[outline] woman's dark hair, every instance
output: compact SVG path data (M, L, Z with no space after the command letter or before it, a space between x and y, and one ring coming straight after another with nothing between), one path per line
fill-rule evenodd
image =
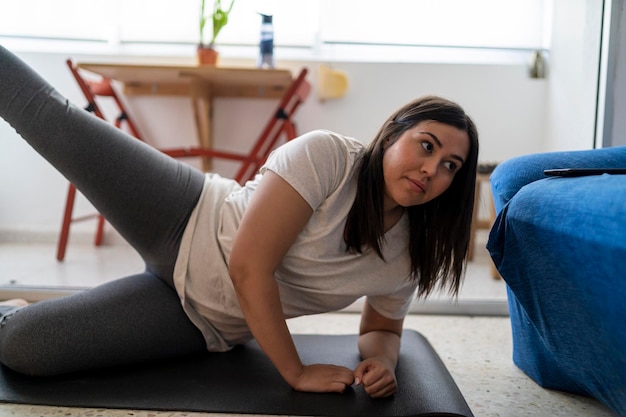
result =
M470 144L468 157L445 192L427 203L406 208L409 220L409 251L413 277L418 280L418 297L427 296L435 288L447 288L450 293L457 295L462 280L469 246L472 217L474 205L478 150L478 134L475 124L458 104L436 96L427 96L415 100L398 109L382 126L364 154L359 170L357 194L347 220L344 237L348 251L361 252L364 246L370 247L383 259L381 247L384 237L384 180L382 163L384 151L384 142L389 138L392 143L406 131L423 121L434 121L453 126L468 133Z

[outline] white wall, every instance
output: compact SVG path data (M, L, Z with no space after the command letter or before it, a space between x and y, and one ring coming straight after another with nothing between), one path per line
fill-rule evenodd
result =
M595 94L596 81L588 79L591 66L584 59L593 60L593 46L581 48L580 38L568 39L575 32L577 22L587 22L587 0L556 0L560 8L567 3L567 13L577 10L571 25L565 25L564 41L557 41L549 61L551 66L548 79L529 79L526 65L414 64L334 62L332 66L347 73L351 84L345 98L323 102L318 101L315 92L299 111L297 119L300 132L325 127L369 142L389 114L407 101L425 94L438 94L459 102L477 122L481 140L480 159L485 162L500 161L518 155L549 150L591 147L595 111L591 96ZM32 238L56 239L61 218L67 182L22 141L6 123L0 121L0 241L23 237ZM159 145L194 140L195 136L189 103L181 98L133 98L130 104L144 134ZM214 134L217 145L235 149L248 143L255 137L258 128L274 109L275 102L271 100L248 100L220 99L216 102ZM72 101L82 105L84 101L64 64L66 55L41 52L17 53ZM310 82L316 85L318 62L286 62L278 60L279 66L297 71L302 65L310 68ZM254 65L253 61L225 61L221 65ZM216 164L217 169L227 175L234 169L231 165ZM78 60L100 60L112 57L76 56ZM93 230L93 225L80 225L72 230ZM584 26L583 37L592 32L591 26ZM81 211L87 211L90 205L81 203Z

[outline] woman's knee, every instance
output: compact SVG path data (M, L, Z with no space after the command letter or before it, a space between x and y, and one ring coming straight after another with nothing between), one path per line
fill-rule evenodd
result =
M45 332L42 332L41 325L30 317L27 311L30 307L24 307L15 310L3 316L0 320L0 362L7 367L19 373L34 376L49 376L62 373L59 368L61 364L54 356L55 344L46 339Z

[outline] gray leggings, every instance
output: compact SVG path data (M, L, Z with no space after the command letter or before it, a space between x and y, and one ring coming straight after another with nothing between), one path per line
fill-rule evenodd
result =
M93 368L160 359L197 352L205 348L202 335L186 316L173 286L173 269L183 231L201 192L204 179L203 173L164 155L70 103L22 61L0 46L0 115L42 156L79 189L116 229L138 252L146 263L145 272L117 280L72 296L40 302L4 315L0 321L0 362L16 371L33 375L52 375Z

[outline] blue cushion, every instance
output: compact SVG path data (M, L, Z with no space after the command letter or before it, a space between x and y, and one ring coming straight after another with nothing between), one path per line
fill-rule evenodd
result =
M499 164L490 178L497 212L525 185L546 177L542 172L546 169L569 168L626 168L626 146L609 148L563 152L554 152L526 155L510 159Z
M490 235L488 248L498 269L507 283L513 332L514 362L539 384L545 387L591 396L601 401L622 415L626 413L626 175L606 175L571 178L543 178L543 169L569 167L626 167L626 147L580 152L542 154L519 158L501 164L491 177L499 213Z

